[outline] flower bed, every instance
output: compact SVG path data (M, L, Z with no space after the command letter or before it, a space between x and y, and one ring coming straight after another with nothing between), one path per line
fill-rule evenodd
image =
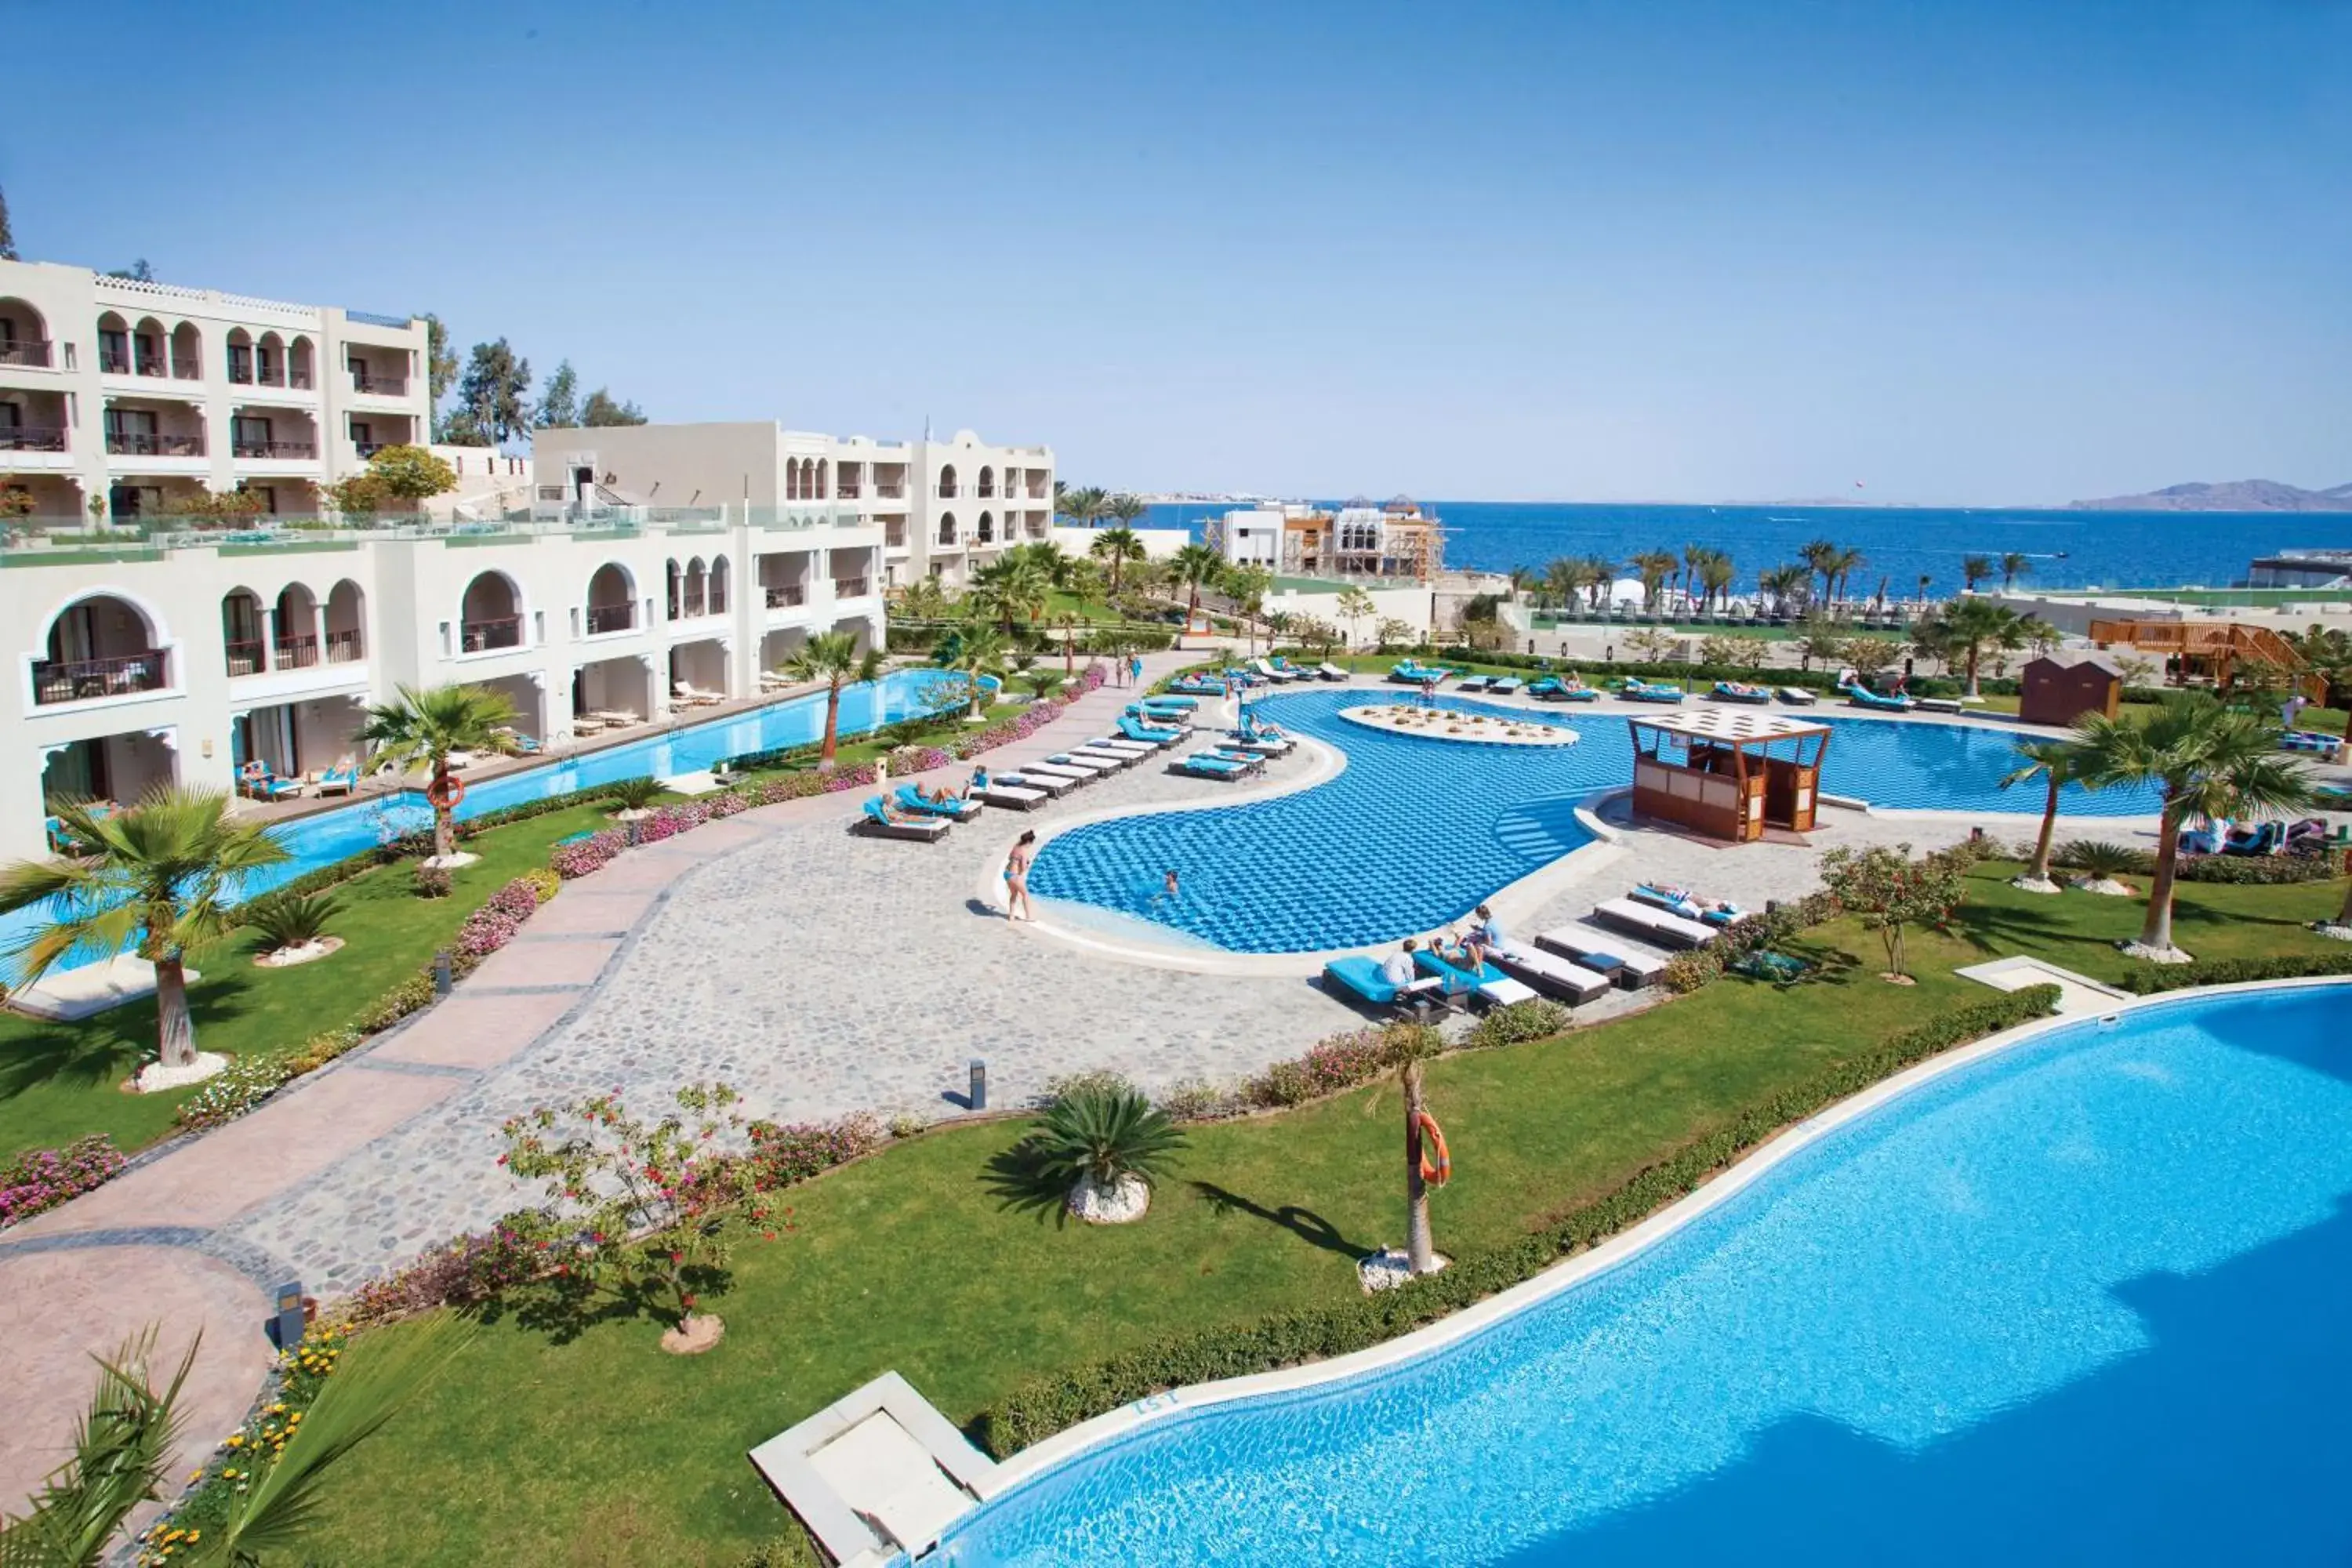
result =
M126 1160L105 1134L90 1134L60 1150L39 1149L26 1152L0 1167L0 1227L4 1227L58 1205L111 1179L124 1168Z

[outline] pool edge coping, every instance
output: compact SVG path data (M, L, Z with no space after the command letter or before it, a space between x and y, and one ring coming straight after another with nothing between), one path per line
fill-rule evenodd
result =
M1076 1424L1000 1461L981 1502L983 1506L1094 1449L1173 1415L1257 1396L1302 1390L1354 1378L1428 1356L1627 1262L1736 1196L1789 1159L1837 1131L1935 1080L2062 1028L2102 1025L2149 1007L2227 996L2307 989L2352 991L2352 976L2305 976L2184 988L2131 999L2098 1014L2052 1015L1939 1054L1864 1089L1774 1134L1682 1198L1614 1236L1486 1299L1395 1339L1328 1360L1168 1390Z

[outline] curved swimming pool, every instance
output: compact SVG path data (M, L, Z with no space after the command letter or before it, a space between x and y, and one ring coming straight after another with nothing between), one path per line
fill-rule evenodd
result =
M2169 1002L2062 1028L1936 1079L1827 1134L1643 1252L1439 1352L1332 1385L1211 1405L1137 1429L1005 1493L950 1532L939 1560L958 1564L1197 1565L1213 1563L1644 1564L1742 1559L1816 1563L2345 1563L2352 1544L2341 1479L2352 1458L2352 987L2315 987Z
M1580 743L1559 748L1470 747L1349 723L1339 711L1369 700L1360 687L1271 696L1255 705L1267 718L1344 752L1349 766L1335 779L1286 796L1218 808L1150 814L1080 826L1046 841L1031 871L1032 892L1154 922L1232 952L1309 952L1391 941L1444 926L1500 889L1590 841L1572 807L1593 790L1631 781L1632 742L1624 717L1506 708L1444 696L1440 706L1573 728ZM1822 716L1835 730L1823 761L1823 789L1886 807L2025 815L2041 810L2040 788L2000 790L1998 780L2016 766L2012 736L1986 728L1916 720L1895 721ZM2062 795L2062 813L2132 816L2158 809L2153 792L2118 789L2094 796L2070 784ZM1164 896L1165 872L1179 871L1179 897Z

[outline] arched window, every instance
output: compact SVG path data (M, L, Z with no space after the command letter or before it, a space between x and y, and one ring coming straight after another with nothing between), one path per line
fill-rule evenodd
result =
M266 626L261 601L253 591L239 586L224 596L222 603L222 623L227 674L238 676L260 673L268 668Z
M167 334L161 321L151 316L139 321L131 330L131 348L134 374L162 378L167 374L166 353Z
M259 385L284 386L286 373L286 353L283 341L276 331L264 332L256 345L256 381Z
M629 629L636 626L634 581L626 568L619 563L606 563L594 572L588 583L585 626L589 636Z
M993 542L993 519L990 512L984 510L979 515L975 537L976 543L986 544Z
M55 362L44 315L29 302L16 297L0 298L0 364L50 366Z
M951 546L957 542L956 521L952 512L942 513L939 521L937 540L941 546Z
M516 584L503 573L492 571L480 574L468 584L461 605L460 651L471 653L521 646L522 600Z
M277 668L302 668L319 664L320 658L317 599L304 584L290 584L281 590L277 601L273 665Z
M667 617L674 620L680 617L682 603L682 573L678 563L673 558L667 561L666 567L666 602Z
M251 384L254 379L254 350L250 334L241 328L232 328L226 341L227 378L232 384Z
M941 498L954 498L957 493L957 479L955 468L951 465L942 465L940 475L938 493Z
M203 376L201 331L194 322L183 321L173 328L171 339L171 374L175 380L201 380Z
M684 585L684 614L691 618L707 614L706 605L707 574L703 561L698 556L690 559L686 569Z
M823 458L816 460L814 468L814 487L812 499L824 499L827 494L829 480L829 462Z
M314 350L310 339L298 335L288 344L287 384L292 388L310 389L314 385Z
M730 605L728 593L730 572L729 560L724 554L714 558L710 564L708 589L708 612L713 616L726 614Z
M109 311L100 315L97 324L99 346L100 368L103 373L127 374L131 373L131 361L129 326L119 313Z
M976 494L982 498L992 497L994 493L994 476L992 467L983 466L978 475Z
M784 468L785 482L784 498L787 501L800 499L800 472L797 459L787 459Z
M59 611L45 632L45 658L34 665L35 703L45 705L165 689L169 685L166 653L160 647L160 628L141 606L117 595L100 594L76 599Z
M329 663L356 662L365 657L364 634L365 604L363 591L352 580L338 581L329 595L325 621L325 658Z

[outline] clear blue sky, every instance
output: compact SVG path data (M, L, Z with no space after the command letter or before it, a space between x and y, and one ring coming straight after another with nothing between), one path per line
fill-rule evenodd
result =
M663 419L778 417L797 427L894 436L968 426L992 438L1054 443L1066 478L1113 486L1571 499L1784 499L1853 493L1886 500L2021 503L2256 475L2316 487L2352 481L2352 6L2324 0L1969 4L1957 0L987 6L606 3L375 5L20 1L8 11L28 67L13 73L0 168L23 255L112 267L145 255L163 279L379 310L437 310L463 344L505 333L541 375L562 357Z

